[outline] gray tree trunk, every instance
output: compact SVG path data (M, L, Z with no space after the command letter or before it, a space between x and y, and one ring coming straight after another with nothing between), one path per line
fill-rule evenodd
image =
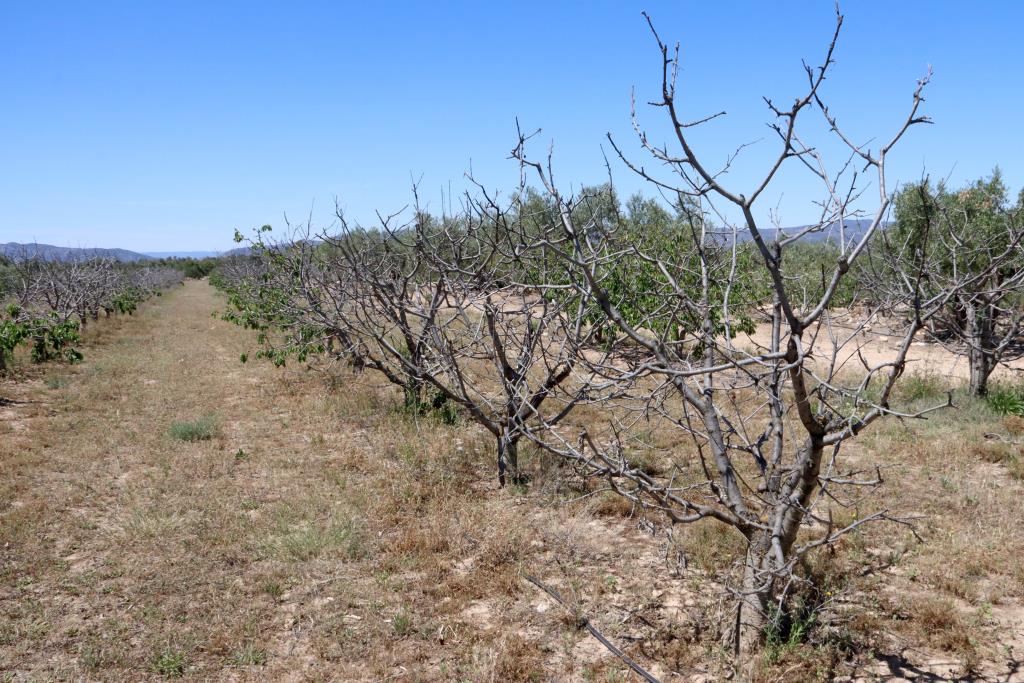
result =
M749 667L754 663L760 651L770 607L774 598L774 581L765 581L771 576L765 570L771 543L767 537L759 533L757 538L752 540L747 550L736 625L736 652L738 661Z
M512 482L516 484L520 483L521 479L519 471L518 454L518 438L509 438L507 431L498 437L498 471L499 485L503 488L506 484L507 478L511 477Z
M778 600L776 576L779 561L788 562L807 509L817 488L823 450L820 438L813 436L802 448L795 467L773 493L777 498L769 521L773 528L766 530L756 529L750 537L745 560L742 590L736 627L737 631L736 648L738 659L746 669L755 665L762 646L766 627L771 616L771 610ZM772 545L777 540L778 552ZM783 558L777 558L780 551Z
M994 338L993 320L987 307L980 307L972 302L965 306L966 318L965 323L968 342L969 384L969 393L973 396L984 397L988 392L988 380L995 366L992 354L995 343Z

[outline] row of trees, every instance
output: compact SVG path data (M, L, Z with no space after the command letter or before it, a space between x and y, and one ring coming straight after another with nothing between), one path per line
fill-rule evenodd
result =
M787 107L767 101L779 149L759 180L746 188L728 187L724 168L712 168L695 150L692 132L717 117L686 121L677 92L678 53L653 33L658 49L662 91L653 104L666 115L673 146L655 145L633 113L640 146L656 161L657 175L609 141L624 163L659 191L666 203L635 196L623 205L610 185L570 192L554 181L553 161L529 155L530 135L520 133L513 152L522 180L516 192L503 197L475 184L454 209L435 217L424 210L415 187L410 208L368 228L349 223L339 211L340 229L317 234L307 224L274 241L266 225L252 239L253 256L226 263L216 276L231 298L228 318L259 331L260 354L282 364L291 355L327 354L385 378L399 388L408 411L463 415L493 434L499 482L522 481L518 446L525 440L567 462L646 512L672 523L724 524L746 540L740 575L730 585L736 605L726 631L737 656L750 660L768 627L781 630L791 615L792 596L808 578L800 573L801 560L867 522L896 520L883 509L841 526L833 523L831 509L881 480L843 463L843 446L885 416L920 417L946 403L909 412L893 407L893 391L905 371L912 343L924 331L972 355L972 389L984 391L983 371L1014 353L1019 323L1021 212L997 192L998 178L955 194L923 182L895 195L886 183L886 159L910 128L929 121L919 113L927 77L914 90L907 115L883 145L872 150L852 142L823 100L822 91L842 22L840 17L820 67L806 67L807 89ZM760 203L783 168L803 172L821 187L818 222L793 232L762 225ZM815 111L846 152L833 171L797 124ZM680 436L659 469L638 461L642 433L654 422ZM865 329L882 316L899 342L891 356L872 364L859 351ZM853 208L869 176L877 189L877 205L866 217ZM842 226L861 218L866 228L848 236ZM897 226L886 229L895 197ZM988 236L977 234L978 217L983 215ZM758 326L766 333L737 341Z
M0 302L4 307L0 325L0 371L5 371L11 355L19 345L29 345L33 362L42 362L56 358L74 362L82 357L74 347L82 328L102 315L131 314L142 301L182 282L182 273L172 268L122 263L104 259L61 261L32 258L15 258L0 263Z

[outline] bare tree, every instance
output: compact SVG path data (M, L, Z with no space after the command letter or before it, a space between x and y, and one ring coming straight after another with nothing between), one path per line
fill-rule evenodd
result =
M1010 204L998 170L990 178L978 181L958 191L949 191L942 182L934 189L928 180L907 186L896 197L896 225L883 236L881 267L871 270L875 285L906 291L908 283L891 264L908 259L923 259L927 276L919 285L923 292L930 294L953 288L956 293L929 324L930 337L952 352L967 358L969 370L969 392L977 397L987 395L989 378L999 364L1024 357L1024 347L1020 340L1022 295L1024 291L1024 259L1020 249L1024 231L1024 203Z
M551 231L552 224L532 221L520 201L523 193L502 205L480 187L478 197L467 194L455 215L431 216L421 207L415 187L411 217L402 221L402 214L383 215L373 231L350 224L339 211L340 231L314 235L307 224L272 247L265 239L256 244L268 267L257 285L236 303L235 319L261 329L271 324L291 334L275 348L271 336L264 335L264 354L282 362L287 353L329 352L348 361L358 369L375 371L402 390L405 409L418 414L429 412L451 420L459 410L495 437L499 485L522 481L518 446L523 437L539 428L552 429L585 397L571 388L570 377L579 354L574 345L586 342L590 333L582 328L588 300L564 295L570 284L557 284L549 271L564 268L546 246L551 240L535 232L539 225Z
M6 369L6 357L21 343L30 342L33 361L42 362L58 356L71 361L80 359L81 355L73 346L79 339L79 332L91 320L97 319L101 310L108 314L133 312L141 301L182 281L182 274L173 268L130 265L103 259L93 259L60 261L40 258L27 251L17 255L6 269L5 297L9 299L0 328L0 370Z
M619 336L615 343L624 351L612 362L596 362L584 357L592 375L630 387L636 409L668 421L689 438L692 448L675 452L673 465L664 476L653 476L631 462L622 440L628 424L612 432L584 429L577 440L547 432L546 447L607 481L616 492L678 524L710 520L734 528L747 542L730 636L737 655L747 660L757 650L769 620L785 619L800 558L868 522L893 519L884 509L837 528L826 503L843 503L856 488L882 483L872 468L862 472L843 467L842 446L883 416L922 417L928 410L905 415L891 405L893 389L905 369L908 350L918 330L978 273L968 275L929 291L919 285L928 272L924 254L898 265L906 287L898 292L907 324L897 350L887 359L870 363L860 352L860 333L874 313L898 302L878 301L851 324L841 325L831 306L838 287L882 227L892 202L886 182L886 159L909 128L930 120L919 113L927 76L914 89L909 112L886 143L874 151L851 140L822 98L843 18L838 13L835 30L820 67L805 66L807 89L786 108L766 99L779 149L758 182L743 191L725 185L725 168L713 169L699 156L691 140L693 130L725 114L684 120L677 94L679 47L669 48L650 24L661 58L661 94L653 105L666 113L675 149L653 143L633 113L640 144L669 175L652 173L627 155L610 135L612 146L629 168L670 197L683 197L699 207L699 216L690 222L690 244L669 257L630 247L596 222L579 223L572 212L573 198L563 194L552 179L551 162L537 163L526 152L527 137L521 134L514 155L560 209L559 221L572 247L562 252L572 263L579 290L596 300ZM763 227L757 203L783 170L791 167L820 184L819 220L795 232ZM833 230L838 246L835 262L822 275L818 297L808 300L793 295L816 290L786 276L786 255L807 235ZM604 286L610 269L627 257L650 265L659 278L648 308L626 315ZM847 152L835 170L797 128L802 114L816 110ZM877 201L866 230L857 235L845 235L846 221L861 216L854 208L868 170L877 187ZM752 338L749 346L733 343L734 332L743 316L766 319L766 335ZM768 284L759 295L757 287L742 287L737 264L750 250L756 255L750 277ZM696 320L680 334L669 334L676 320Z

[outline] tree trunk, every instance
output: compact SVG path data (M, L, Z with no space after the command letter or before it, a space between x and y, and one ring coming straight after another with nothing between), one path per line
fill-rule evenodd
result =
M770 607L773 601L774 585L770 571L765 571L769 561L770 544L765 532L758 532L748 546L745 561L743 578L735 628L735 654L742 670L747 671L756 661L760 651L766 625L768 621Z
M780 582L778 573L788 563L807 509L811 505L814 493L817 489L823 451L821 437L813 436L802 446L795 468L789 473L781 490L773 492L775 497L768 517L772 529L754 529L749 538L736 626L736 656L741 669L748 678L757 664L767 627L771 619L779 619L787 612L787 604L778 604L780 597L775 591ZM773 543L777 539L778 551L773 550Z
M988 391L988 379L991 371L988 367L987 360L983 352L972 347L969 351L970 376L969 381L969 392L972 396L983 397L987 395Z
M498 437L498 473L499 485L503 488L506 484L506 474L510 475L513 483L517 484L521 482L521 478L519 473L518 456L518 438L510 438L507 431Z
M980 310L975 304L970 303L965 306L966 312L965 324L967 333L969 370L969 392L971 396L983 397L987 395L988 387L988 380L994 368L994 364L991 357L992 347L994 343L993 338L992 321L984 308Z

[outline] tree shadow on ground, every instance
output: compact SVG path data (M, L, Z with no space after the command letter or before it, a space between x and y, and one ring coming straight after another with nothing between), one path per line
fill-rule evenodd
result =
M954 682L961 683L1010 683L1014 681L1024 681L1024 663L1015 658L1006 658L1005 669L998 671L974 672L959 674L952 673L944 674L939 671L959 667L960 663L955 661L945 662L932 662L925 667L913 663L906 657L905 652L890 654L879 654L874 661L854 673L853 679L864 681L882 681L911 680L923 683Z

